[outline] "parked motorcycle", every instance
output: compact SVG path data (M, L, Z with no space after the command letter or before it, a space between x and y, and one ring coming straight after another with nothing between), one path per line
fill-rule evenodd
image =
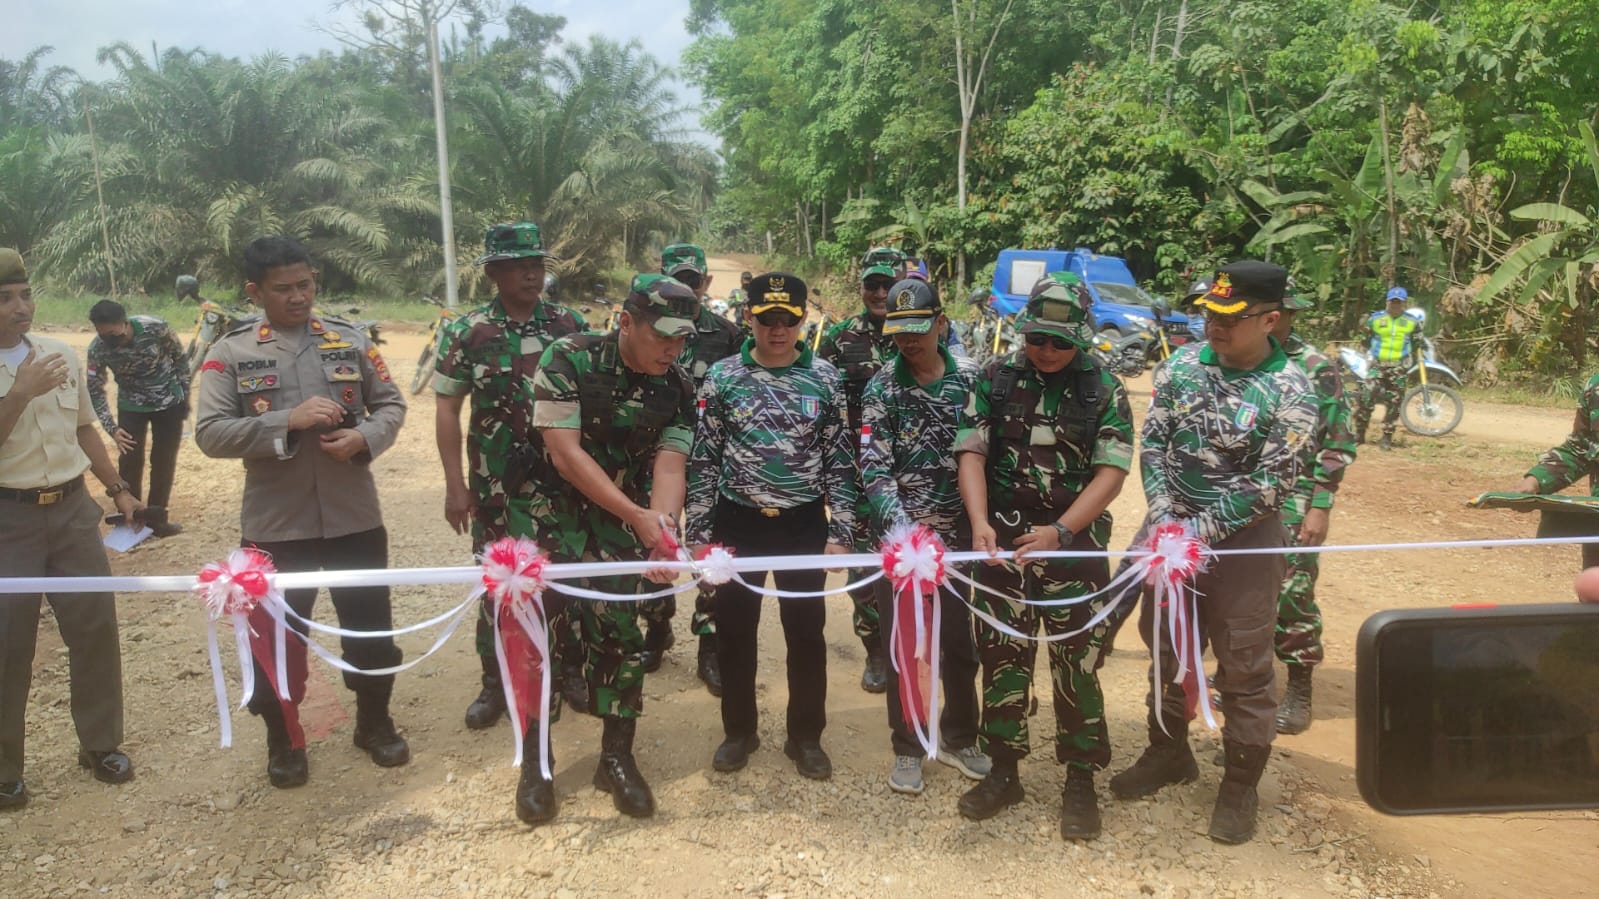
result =
M1152 322L1146 319L1137 319L1132 322L1136 330L1117 337L1117 331L1110 329L1099 331L1090 349L1090 355L1099 365L1117 374L1128 376L1135 376L1143 373L1152 352L1161 353L1161 346Z

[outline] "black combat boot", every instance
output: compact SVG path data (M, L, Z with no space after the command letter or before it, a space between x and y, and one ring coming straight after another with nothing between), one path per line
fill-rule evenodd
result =
M1101 818L1092 771L1075 766L1068 766L1067 777L1062 794L1060 829L1063 839L1086 841L1096 839L1101 833Z
M1152 795L1167 785L1193 782L1198 776L1198 767L1187 742L1187 721L1172 715L1165 723L1171 734L1162 731L1157 723L1151 720L1149 727L1150 744L1132 766L1110 779L1112 793L1119 799L1137 799Z
M958 810L963 817L976 821L986 820L1009 806L1019 803L1026 796L1019 780L1017 760L994 757L989 775L961 796L958 802Z
M563 699L568 707L579 713L587 714L589 710L588 686L581 661L577 662L569 662L563 652L558 687Z
M888 671L886 655L881 645L875 644L869 641L863 641L867 654L860 687L868 693L881 694L886 692L888 684Z
M1308 729L1313 719L1312 706L1312 666L1291 663L1287 666L1288 682L1276 715L1276 731L1280 734L1300 734Z
M643 672L654 673L659 670L663 662L665 652L675 644L676 639L669 619L662 621L650 621L645 636L644 647L640 655L640 661Z
M1255 835L1258 804L1257 786L1270 754L1270 746L1248 746L1225 740L1226 766L1208 832L1210 838L1219 843L1234 845L1249 841Z
M481 678L482 690L469 706L465 714L465 724L470 729L486 729L495 725L507 709L503 687L496 658L492 656L480 657L483 669Z
M553 779L544 778L540 767L538 737L539 722L535 719L530 721L524 741L523 758L515 796L516 814L522 822L534 826L553 820L557 813L559 805L554 789ZM555 763L552 749L550 756L550 764L553 773Z
M720 697L722 693L722 682L717 651L717 638L715 634L700 635L697 662L697 675L704 683L708 692L714 697Z
M633 756L633 745L637 719L607 716L603 719L602 750L593 781L594 787L611 794L616 808L624 814L638 818L651 817L655 812L655 802L651 789L636 766Z
M382 767L395 767L407 764L410 760L409 745L397 731L389 713L389 702L393 684L393 677L370 678L356 690L357 720L353 738L354 745L366 751L374 763Z
M284 789L304 785L308 780L308 760L304 748L292 748L282 711L275 697L271 697L267 709L258 711L266 727L268 756L267 769L270 783L277 788Z

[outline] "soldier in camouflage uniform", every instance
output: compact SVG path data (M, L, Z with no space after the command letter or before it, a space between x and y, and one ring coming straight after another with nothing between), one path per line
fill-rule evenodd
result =
M142 496L149 506L167 509L185 420L189 413L189 366L180 342L167 323L153 316L128 316L122 304L110 299L97 302L88 313L97 335L87 349L87 385L95 413L120 450L117 470L136 496ZM183 527L159 515L151 526L156 538L181 533ZM106 373L114 373L117 385L117 416L112 415L105 393ZM150 441L150 493L142 491L146 433Z
M1544 453L1516 487L1516 492L1528 494L1544 494L1557 493L1585 477L1589 478L1590 495L1599 496L1599 373L1595 373L1586 383L1578 403L1571 432L1565 441ZM1599 544L1586 543L1581 545L1581 564L1584 569L1599 565ZM1546 523L1550 516L1546 513Z
M1273 334L1289 358L1305 372L1314 390L1318 409L1318 426L1306 445L1306 457L1298 480L1280 515L1293 543L1303 546L1320 546L1326 538L1335 495L1357 452L1348 409L1344 400L1340 369L1328 358L1291 330L1297 312L1313 305L1290 287ZM1287 666L1288 682L1276 716L1277 733L1296 734L1308 729L1312 718L1312 671L1323 659L1321 612L1315 600L1315 584L1319 571L1319 553L1294 553L1286 556L1286 572L1279 596L1274 645L1277 658Z
M958 422L977 372L975 362L953 356L941 340L949 325L934 287L924 281L905 279L894 285L884 328L899 350L895 359L870 380L863 397L863 432L871 436L861 454L862 478L868 496L874 533L880 536L915 523L927 526L951 548L962 547L970 540L955 475L954 447ZM978 662L969 612L956 596L946 596L941 603L941 676L944 707L940 715L941 746L937 757L972 779L982 779L990 769L990 761L976 746L979 710L975 684ZM910 794L921 794L924 751L904 719L899 688L887 689L887 711L895 760L888 783L893 791ZM886 653L890 651L896 608L892 585L885 578L874 584ZM917 677L915 671L900 671L898 677Z
M755 334L738 355L713 365L700 392L701 413L690 460L685 539L698 546L716 540L744 557L846 551L856 538L857 472L846 429L842 382L836 369L797 341L806 311L807 286L796 276L775 272L753 278L747 310ZM826 679L825 603L821 597L778 599L787 649L788 707L785 752L801 775L820 780L831 777L831 763L819 742L825 725ZM730 582L717 588L718 658L723 678L722 715L725 739L713 757L713 769L726 773L741 769L759 744L755 678L761 597L742 583ZM826 572L813 570L780 571L773 576L780 590L800 592L820 591ZM744 573L750 584L765 585L766 572Z
M823 337L815 355L837 367L844 381L850 433L858 438L861 433L863 394L866 383L896 355L893 340L883 333L889 289L904 275L905 255L891 248L881 247L868 251L861 261L862 312L835 325ZM868 653L860 685L864 691L874 693L884 693L888 683L886 657L883 650L874 586L867 586L853 591L853 627ZM875 552L879 548L872 535L864 532L857 535L854 550L858 552ZM851 569L849 577L853 582L867 576L872 569ZM862 523L867 520L868 509L864 506L857 511Z
M605 334L581 334L560 339L545 351L533 381L534 445L551 474L530 507L540 542L555 563L637 560L661 546L663 525L682 512L686 463L692 436L693 387L676 361L701 309L691 289L663 275L638 275L622 308L617 329ZM632 757L636 723L642 712L645 638L639 619L656 620L648 605L661 606L661 600L623 601L577 599L572 602L582 621L590 709L604 721L599 764L592 783L612 795L616 809L635 818L654 815L655 799ZM543 778L534 751L526 755L517 796L518 811L530 822L546 821L556 813L553 783ZM587 579L579 585L619 595L641 593L638 575ZM670 570L650 578L668 584L678 576Z
M1243 260L1220 269L1201 305L1206 311L1208 343L1184 348L1155 370L1153 399L1143 432L1140 467L1149 510L1144 529L1170 520L1186 524L1214 549L1281 548L1289 542L1278 511L1293 492L1307 444L1318 428L1316 397L1308 379L1271 336L1285 293L1287 274L1279 265ZM1275 735L1274 668L1270 649L1285 566L1282 554L1217 556L1192 584L1200 598L1189 610L1218 659L1217 687L1222 698L1225 772L1208 831L1213 841L1232 844L1251 840L1255 829L1258 785ZM1198 770L1187 741L1188 693L1200 690L1198 682L1175 689L1176 657L1168 632L1154 633L1152 599L1146 592L1139 628L1147 646L1161 640L1159 690L1148 697L1150 745L1134 765L1111 779L1112 791L1123 800L1151 795L1166 785L1195 780Z
M687 339L678 362L691 377L697 392L712 364L738 353L744 339L739 328L730 321L711 310L706 301L712 281L702 247L692 244L675 244L662 250L661 271L692 289L701 303L701 310L695 322L695 331ZM697 675L705 684L711 695L720 697L722 688L717 656L714 611L714 588L702 586L697 593L690 631L698 636ZM670 616L675 613L675 597L670 597L665 607L667 619L659 625L652 622L646 641L646 672L658 670L661 654L673 641L669 627Z
M1057 274L1038 281L1016 326L1026 346L987 364L970 393L955 446L962 495L977 551L1017 550L1014 562L992 562L975 569L979 582L1013 599L1002 600L980 590L972 593L975 607L1029 638L1040 631L1051 637L1081 631L1103 607L1104 599L1052 607L1027 606L1018 599L1063 599L1095 593L1109 580L1106 559L1033 560L1028 553L1064 549L1094 551L1106 548L1112 523L1108 508L1124 482L1133 453L1131 415L1124 389L1116 376L1094 364L1086 351L1093 339L1089 294L1078 279ZM1107 628L1101 625L1048 644L1056 725L1056 758L1068 766L1059 826L1064 839L1088 840L1098 836L1101 824L1092 775L1110 762L1110 747L1096 662ZM1037 642L1010 636L980 621L976 628L984 683L983 745L994 761L990 775L961 798L958 809L968 819L983 820L1024 798L1017 763L1030 752L1027 716Z
M489 227L485 237L485 254L476 261L497 287L497 296L487 304L450 320L441 337L433 381L436 398L435 433L445 476L445 518L457 533L470 533L474 555L501 537L533 535L529 506L540 485L526 475L532 431L532 378L542 352L559 337L587 330L581 315L543 298L546 260L554 258L543 247L536 224L524 222ZM487 602L477 624L477 649L481 665L481 691L465 713L468 728L490 728L506 709L494 648ZM470 417L465 437L470 473L464 476L461 467L461 413L470 396Z

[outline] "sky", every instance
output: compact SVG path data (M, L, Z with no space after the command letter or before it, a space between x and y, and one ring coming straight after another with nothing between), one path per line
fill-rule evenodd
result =
M17 0L7 5L6 28L0 28L0 58L15 60L41 44L55 47L45 65L67 65L92 81L112 76L111 70L94 62L98 48L121 40L148 55L151 46L193 48L247 58L271 49L292 57L340 47L333 38L316 29L316 23L331 21L332 0ZM539 13L562 15L568 21L562 39L579 42L596 33L618 40L639 39L653 56L671 66L692 41L683 25L689 11L689 0L518 0ZM697 106L701 101L697 89L680 83L677 93L687 104ZM700 132L699 139L714 146L712 139Z

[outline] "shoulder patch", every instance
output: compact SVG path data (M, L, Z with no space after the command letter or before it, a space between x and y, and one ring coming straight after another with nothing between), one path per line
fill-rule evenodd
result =
M212 359L204 362L201 367L200 371L203 372L213 371L218 372L225 372L225 367L223 363L217 360Z

